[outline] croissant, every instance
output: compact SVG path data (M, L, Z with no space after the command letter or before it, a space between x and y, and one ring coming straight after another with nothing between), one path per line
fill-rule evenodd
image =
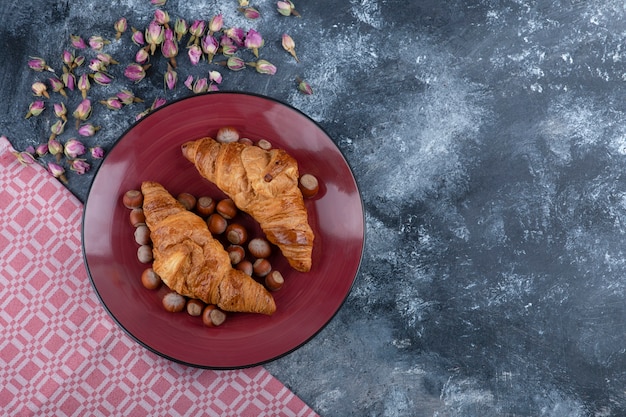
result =
M272 149L267 151L257 146L252 146L236 142L230 143L220 143L208 137L182 144L182 151L185 157L196 166L201 175L213 183L232 199L239 209L251 215L259 224L269 241L277 245L291 266L298 271L305 272L310 271L314 234L308 222L308 216L301 191L298 187L299 175L297 161L282 149Z
M159 183L147 181L142 183L141 189L144 196L143 208L153 245L153 269L168 287L182 295L199 299L209 304L214 304L226 311L263 313L269 315L275 312L276 308L272 295L259 283L243 272L232 268L229 256L221 243L212 236L205 221L185 208Z

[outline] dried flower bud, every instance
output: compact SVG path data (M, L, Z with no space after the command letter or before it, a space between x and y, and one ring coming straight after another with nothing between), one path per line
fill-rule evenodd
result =
M49 151L51 155L58 155L63 152L63 146L60 142L55 139L50 139L47 144L48 146L48 151Z
M212 92L216 91L219 91L219 87L218 85L211 82L208 87L208 90L206 90Z
M178 54L178 43L173 40L166 39L163 43L161 49L162 53L165 58L169 58L170 62L169 63L174 67L176 67L176 62L175 58Z
M88 99L83 99L79 104L73 113L73 116L78 120L82 120L82 121L86 120L90 117L92 110L91 101Z
M189 46L187 51L188 55L189 58L192 65L197 65L199 62L202 56L202 50L198 45L194 44L190 46Z
M214 70L209 72L209 80L218 84L221 84L222 80L222 74L217 71Z
M136 83L142 80L146 75L145 68L148 66L143 66L139 64L135 63L130 63L126 68L124 72L125 77L132 81Z
M45 103L42 101L38 100L33 102L29 105L29 110L24 118L28 119L32 116L37 116L41 114L45 108Z
M295 44L294 40L287 34L285 32L282 36L282 47L288 52L289 52L296 61L296 62L300 62L296 54L295 49Z
M151 55L153 55L156 50L156 47L162 43L164 39L164 28L155 21L152 21L146 29L145 32L145 40L150 46Z
M106 40L101 36L97 36L95 35L90 37L88 41L89 45L92 49L97 51L101 50L104 46L105 44L109 44L111 42L107 40Z
M70 35L70 41L72 46L77 49L83 49L87 48L87 44L86 43L80 36L76 35Z
M123 106L122 102L120 101L118 97L110 97L105 100L101 100L100 103L105 105L108 109L113 110L120 110Z
M154 5L159 6L163 6L165 5L167 0L151 0L151 4Z
M97 84L102 85L107 85L111 83L112 82L112 78L108 75L103 72L97 72L93 74L92 73L92 77Z
M277 69L274 65L267 61L263 59L259 59L259 60L255 62L249 63L247 65L254 67L258 73L270 75L274 75L276 73Z
M247 0L238 0L239 6L241 7L245 7L249 5L249 1Z
M132 27L131 29L133 33L131 37L131 40L138 46L143 46L145 43L145 39L142 31L140 31Z
M78 130L78 133L80 136L89 137L93 136L99 129L100 131L100 127L92 125L93 124L88 123L88 124L81 125Z
M167 27L170 21L170 17L167 11L164 11L160 9L156 9L154 13L154 21L161 25Z
M63 82L57 78L49 78L49 82L53 91L56 92L60 93L62 96L67 97L67 95L64 89L65 86Z
M40 144L36 147L35 152L39 157L46 155L49 151L48 145L47 143L43 143L41 144Z
M175 31L177 41L180 42L180 41L185 34L187 34L188 30L188 26L187 21L181 18L177 18L177 19L174 26L174 33Z
M224 30L224 34L233 41L234 41L236 45L241 46L243 46L246 33L245 32L242 28L232 27Z
M75 158L84 154L85 154L86 150L84 144L76 139L72 138L67 141L64 146L64 154L69 158Z
M127 30L127 19L123 17L122 17L116 21L114 25L114 28L116 32L115 39L120 39L121 35Z
M234 41L230 38L226 36L223 36L220 41L220 44L222 48L222 54L226 56L231 56L235 54L238 48L234 43Z
M34 156L30 153L26 151L19 152L13 151L13 154L22 165L28 165L36 162Z
M233 71L239 71L244 69L246 65L243 59L240 58L235 56L230 56L227 61L226 64L229 69Z
M103 62L98 59L91 59L89 65L88 64L89 69L95 72L102 71L106 71L106 67Z
M102 53L97 53L96 57L102 64L106 66L119 64L119 62L113 58L110 54Z
M209 22L209 34L211 35L216 32L218 32L222 29L223 25L223 16L222 14L218 14L214 16L213 16Z
M71 91L73 91L76 85L76 80L75 75L69 72L65 72L62 76L62 80L66 88L67 88Z
M244 17L245 17L252 20L258 19L260 16L260 12L256 9L252 7L240 7L238 10L243 13Z
M66 118L67 110L65 104L61 102L62 103L55 103L53 106L55 115L63 120L63 121L67 121L67 116Z
M62 120L57 120L56 122L52 124L50 128L51 132L51 136L50 136L49 140L52 140L56 138L56 136L61 135L64 131L64 129L66 122Z
M193 40L189 40L191 41L195 41L195 40L200 38L204 33L205 29L205 22L202 20L195 20L191 25L188 30L188 31L192 37Z
M150 56L148 52L148 48L142 48L137 51L137 52L135 56L135 62L139 64L144 64L149 61Z
M90 170L90 164L88 163L83 159L73 159L70 163L70 169L80 175L82 175L86 173L86 172Z
M166 104L166 99L164 98L156 98L153 102L150 108L151 111L156 109Z
M310 85L304 80L298 77L296 80L298 90L304 94L308 95L312 95L313 91Z
M184 82L184 84L189 90L193 90L193 77L192 75L188 75L188 76Z
M80 75L77 84L78 89L81 91L82 97L84 100L87 96L87 92L90 90L91 84L89 80L88 74L85 73Z
M31 87L32 91L35 96L43 96L47 98L49 98L49 94L48 94L46 85L42 82L34 82Z
M76 68L80 66L84 63L85 59L85 57L83 56L78 56L74 58L73 65L72 63L73 68Z
M129 105L138 102L143 102L143 100L135 96L133 92L129 90L125 89L117 93L116 96L124 105Z
M166 88L172 91L175 87L177 82L177 74L174 70L172 66L168 63L168 68L165 74L164 75L164 83Z
M244 42L244 46L252 51L254 55L258 58L258 49L264 45L264 40L260 34L253 29L249 29L249 30L246 34Z
M48 66L43 58L35 57L31 57L28 62L28 64L29 68L33 70L39 72L46 71L55 72L52 68Z
M300 13L296 11L293 2L289 0L284 0L286 1L278 1L277 4L277 9L280 14L284 16L288 16L293 15L299 17L300 17Z
M61 166L55 163L49 161L48 166L48 171L56 178L60 179L62 182L67 183L67 180L64 174L65 174L65 169Z
M101 159L103 158L105 153L102 147L97 146L92 148L91 147L90 151L92 158L97 159Z
M194 84L192 90L195 93L203 93L207 91L208 91L208 82L207 78L199 78Z
M62 60L69 70L73 70L72 66L74 61L74 54L68 50L64 50L62 54Z

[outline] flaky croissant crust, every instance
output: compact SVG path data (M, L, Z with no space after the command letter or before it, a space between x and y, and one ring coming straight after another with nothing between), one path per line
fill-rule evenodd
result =
M297 162L283 149L272 149L267 151L257 146L252 146L239 143L220 143L209 137L182 144L182 151L185 157L195 165L201 175L212 182L233 200L238 208L252 216L259 224L269 241L277 245L291 266L298 271L307 272L311 269L314 234L308 222L308 214L301 191L298 187L299 175Z
M276 308L272 295L259 283L241 271L233 269L228 255L220 242L213 238L204 220L187 210L159 183L147 181L141 187L144 198L143 208L147 225L150 230L154 256L153 269L169 288L185 296L199 299L209 304L214 304L226 311L263 313L269 315L275 312Z

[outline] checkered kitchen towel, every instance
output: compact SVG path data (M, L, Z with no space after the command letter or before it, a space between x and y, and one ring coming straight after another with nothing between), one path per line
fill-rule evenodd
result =
M83 205L39 164L22 166L11 152L12 148L5 137L0 138L0 415L21 416L243 416L316 416L310 408L262 367L231 371L213 371L188 367L168 361L142 348L119 329L101 306L90 284L82 261L80 228Z

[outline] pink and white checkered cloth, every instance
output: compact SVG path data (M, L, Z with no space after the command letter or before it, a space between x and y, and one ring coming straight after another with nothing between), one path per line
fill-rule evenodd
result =
M11 152L12 148L6 138L0 138L0 414L14 416L305 416L317 416L306 404L262 367L231 371L215 371L193 368L168 361L148 351L132 340L113 322L99 302L91 286L82 260L80 228L83 205L40 165L22 166Z

